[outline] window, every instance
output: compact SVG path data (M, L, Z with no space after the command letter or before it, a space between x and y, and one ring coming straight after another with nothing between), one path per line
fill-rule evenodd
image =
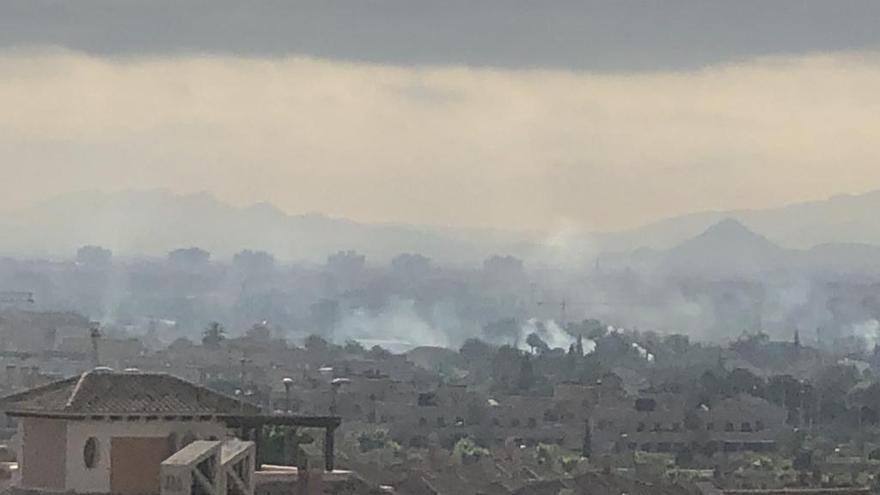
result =
M741 431L744 432L751 432L752 430L751 424L748 422L742 422L741 425Z
M725 431L728 432L733 432L734 430L734 424L731 422L727 422L725 425Z
M652 432L658 432L662 431L662 424L658 422L653 424Z
M423 427L427 425L427 419L423 417L421 417L418 422L419 426Z
M713 422L709 422L707 423L706 424L706 430L709 431L714 431L715 426Z
M86 440L83 450L83 458L85 466L89 469L95 468L99 461L98 441L95 437L91 437Z
M519 419L515 418L513 419L512 419L510 423L510 427L519 427L520 425L520 423Z
M645 431L646 427L645 423L643 422L639 422L637 425L636 430L637 432L641 432Z
M443 416L439 416L436 420L436 423L438 427L444 427L446 426L446 422L444 417Z

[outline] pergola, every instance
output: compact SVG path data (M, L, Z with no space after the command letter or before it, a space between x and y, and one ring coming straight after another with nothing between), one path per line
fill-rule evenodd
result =
M304 428L319 428L324 430L324 446L323 451L326 471L333 471L335 467L335 460L334 439L335 431L341 424L341 418L337 416L304 416L284 414L247 414L243 415L230 415L221 417L228 427L240 429L240 438L253 440L256 445L256 470L261 469L262 462L261 448L263 444L263 427L268 425L273 426L284 426Z

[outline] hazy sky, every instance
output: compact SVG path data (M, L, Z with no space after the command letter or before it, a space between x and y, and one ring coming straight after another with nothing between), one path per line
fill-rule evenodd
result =
M624 228L661 217L697 210L771 206L840 193L880 189L880 31L880 2L786 0L541 2L512 0L240 2L227 1L9 0L0 7L0 208L12 208L61 193L86 189L166 188L182 192L207 190L237 205L267 200L290 212L316 211L363 220L537 229L565 222L587 230Z

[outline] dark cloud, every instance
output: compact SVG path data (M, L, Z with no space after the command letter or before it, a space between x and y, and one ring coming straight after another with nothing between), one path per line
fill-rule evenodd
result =
M590 1L480 0L162 0L6 0L0 4L0 46L58 45L91 53L115 56L202 53L254 55L303 55L345 60L403 64L462 64L478 66L566 68L613 71L691 68L708 64L764 55L877 48L880 44L880 2L873 0L598 0Z

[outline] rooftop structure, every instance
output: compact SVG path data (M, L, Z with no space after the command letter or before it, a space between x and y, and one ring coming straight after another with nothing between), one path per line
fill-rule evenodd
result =
M325 467L333 471L333 433L339 425L339 418L266 415L256 406L165 373L146 373L138 371L115 372L106 368L97 368L79 376L58 381L1 398L0 409L17 421L17 445L20 476L15 489L31 492L59 492L142 495L169 492L168 487L160 487L163 469L174 471L181 480L189 476L200 477L194 471L209 457L217 459L208 463L215 466L211 480L202 480L205 490L213 494L223 493L228 484L244 495L254 492L252 478L246 471L260 468L260 448L264 426L273 424L325 429ZM231 486L220 472L227 463L237 477ZM195 460L186 458L187 452L203 456ZM183 483L178 491L186 491L191 484Z
M8 396L0 400L0 407L11 416L35 416L68 417L106 415L143 416L159 414L172 415L224 416L259 413L261 409L247 403L165 373L119 372L97 369L82 375L62 380Z

